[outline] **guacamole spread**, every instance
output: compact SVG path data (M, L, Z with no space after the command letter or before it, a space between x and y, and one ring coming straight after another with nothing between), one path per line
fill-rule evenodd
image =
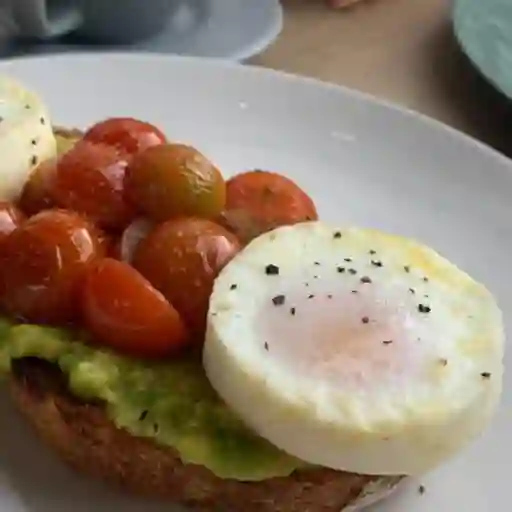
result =
M15 325L0 319L0 374L7 375L12 360L25 357L37 357L57 364L68 379L70 390L78 397L85 400L98 399L104 401L107 414L117 427L125 429L134 435L147 437L162 445L172 447L179 453L183 462L203 465L220 477L254 481L280 476L286 476L305 464L281 452L268 442L249 431L214 392L205 375L200 360L178 358L160 363L133 360L84 343L85 337L67 330L31 325Z

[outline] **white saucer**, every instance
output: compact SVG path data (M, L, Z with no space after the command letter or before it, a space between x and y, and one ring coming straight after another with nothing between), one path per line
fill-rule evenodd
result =
M164 53L235 60L244 60L261 52L276 39L282 28L282 10L279 0L191 0L188 7L183 6L170 18L167 30L147 40L131 45L105 45L91 44L72 36L65 37L56 42L41 44L26 43L8 45L0 49L0 56L7 57L36 54L75 51L108 50L127 50Z

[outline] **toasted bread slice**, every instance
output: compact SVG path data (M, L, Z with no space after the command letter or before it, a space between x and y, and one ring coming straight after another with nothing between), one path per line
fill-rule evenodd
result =
M59 453L66 462L79 471L108 482L133 493L171 500L199 512L335 512L355 510L361 505L367 505L382 498L399 483L400 477L366 476L326 469L312 469L297 471L289 477L274 478L259 482L244 482L219 478L202 466L183 464L178 455L172 448L158 445L149 439L138 438L118 428L109 420L101 403L84 403L69 393L65 377L56 366L37 359L28 358L14 361L10 383L11 392L17 407L33 426L42 440Z
M84 403L69 392L65 377L56 366L35 358L25 358L13 362L10 383L11 394L18 409L34 428L39 437L60 455L74 469L111 484L131 493L166 499L199 512L350 512L380 500L397 486L403 477L366 476L320 468L297 471L289 477L274 478L259 482L246 482L218 478L205 467L182 463L176 451L169 447L159 445L150 439L136 437L124 430L117 428L107 416L102 403ZM81 137L82 131L54 127L56 136L72 141Z

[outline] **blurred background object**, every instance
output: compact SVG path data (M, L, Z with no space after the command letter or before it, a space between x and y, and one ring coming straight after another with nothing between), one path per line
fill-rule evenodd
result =
M327 0L328 4L332 7L336 9L340 9L346 7L348 7L365 0Z
M454 36L452 15L454 3L462 0L362 0L352 8L337 12L330 11L323 0L282 0L285 13L284 29L277 41L258 57L252 58L251 63L313 77L350 87L385 99L431 116L471 135L512 157L512 146L510 142L512 102L494 89L469 62ZM482 4L482 9L498 0L472 0ZM500 1L512 7L512 0Z
M14 19L17 23L17 30L4 30L5 36L0 43L0 57L75 51L95 51L112 50L153 52L228 59L233 60L244 60L262 51L275 40L282 28L282 9L279 0L259 0L255 2L244 0L0 0L0 36L3 24L10 28L10 20Z

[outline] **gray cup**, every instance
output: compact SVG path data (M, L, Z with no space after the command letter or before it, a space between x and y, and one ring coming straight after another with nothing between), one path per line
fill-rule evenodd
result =
M0 16L9 10L16 28L14 37L46 40L73 32L89 40L100 43L130 43L146 38L161 31L166 25L173 12L183 0L0 0ZM0 26L9 24L0 21Z

